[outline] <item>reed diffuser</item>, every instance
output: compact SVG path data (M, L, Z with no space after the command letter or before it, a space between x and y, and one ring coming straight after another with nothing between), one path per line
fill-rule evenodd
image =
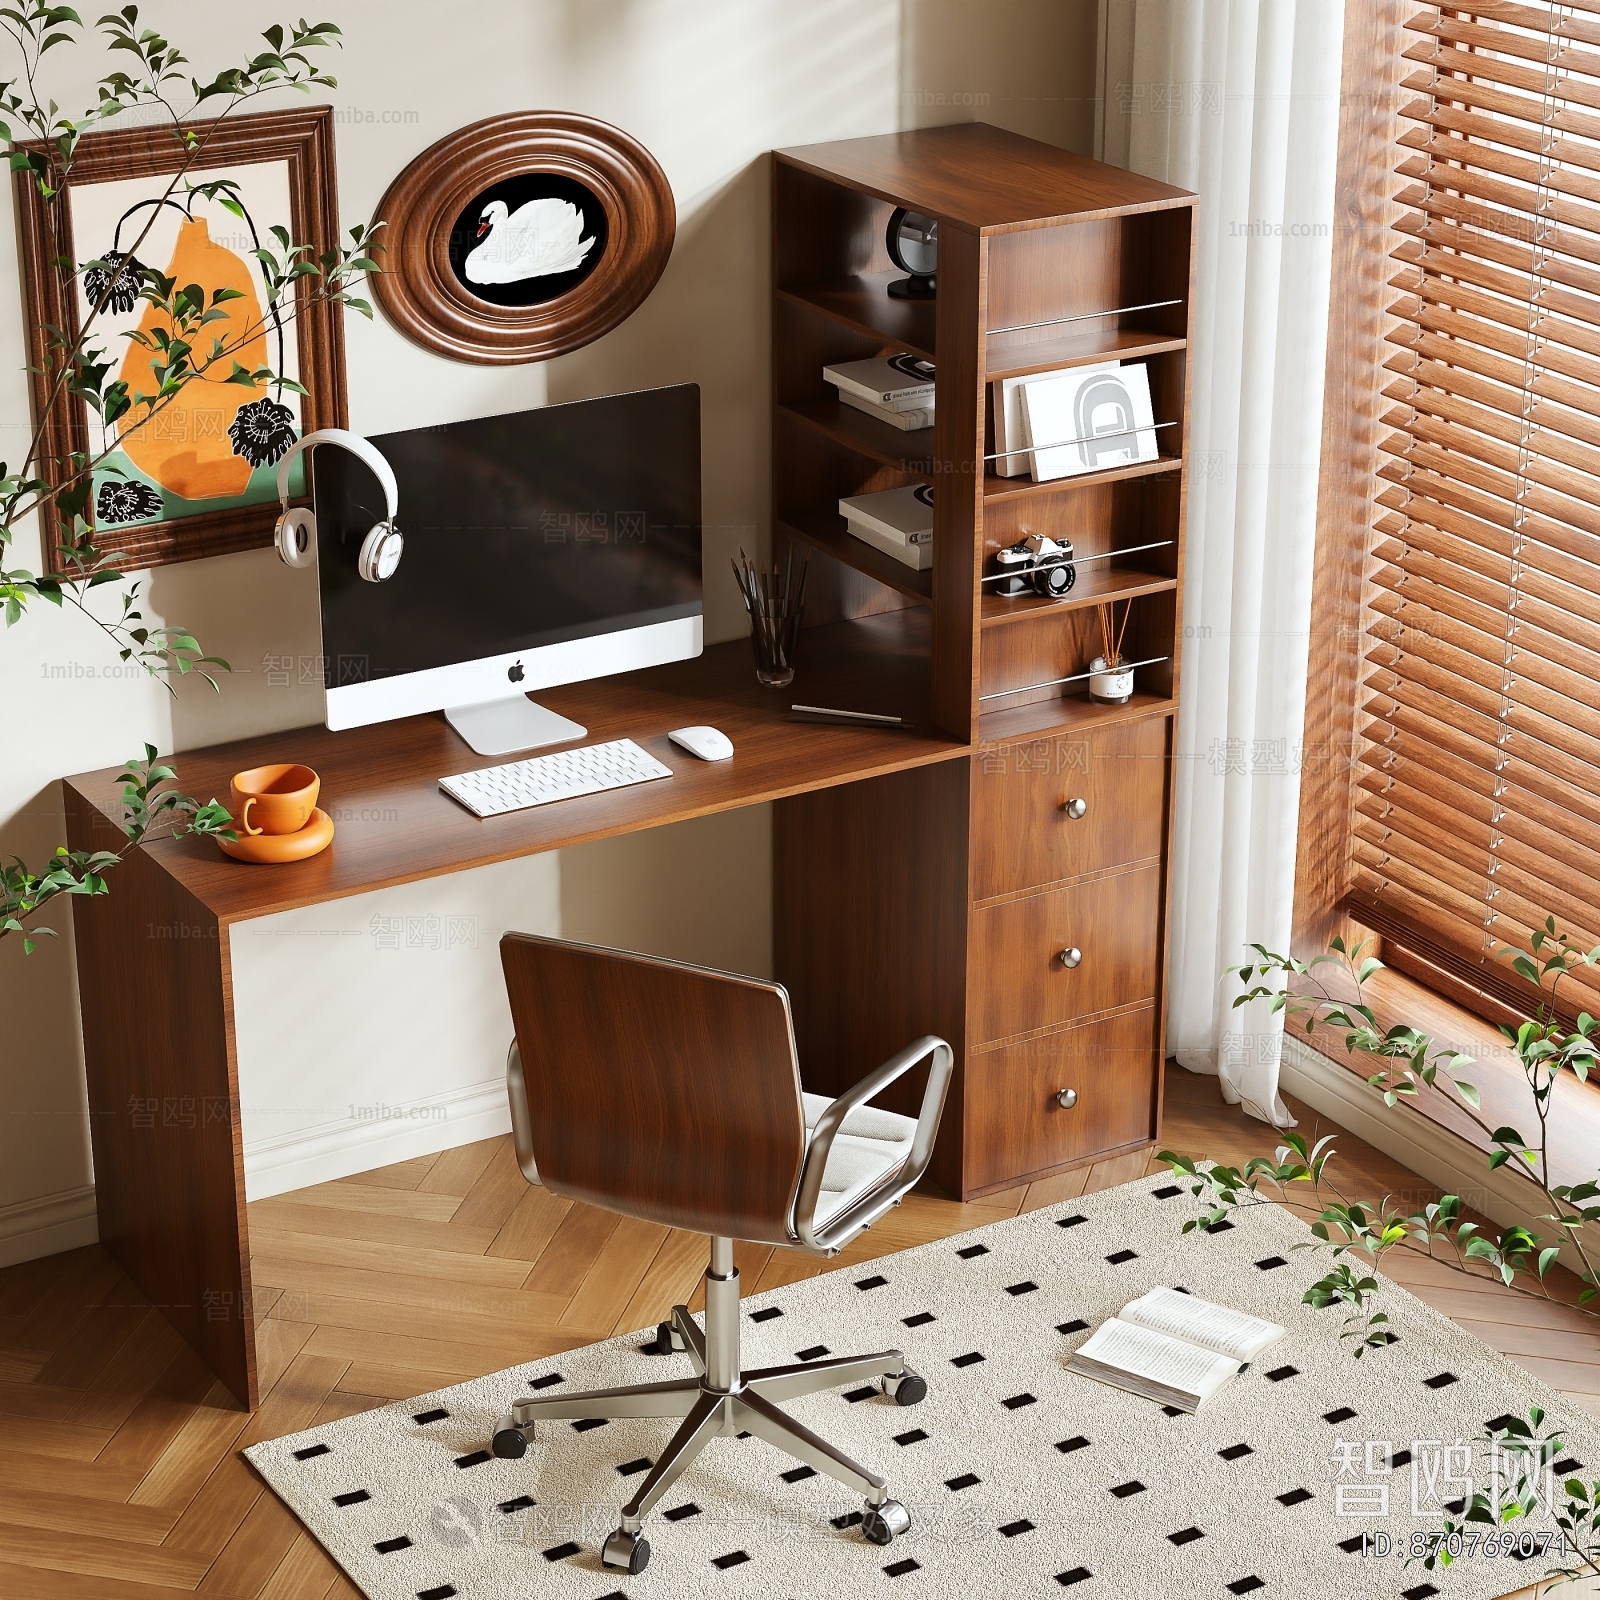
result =
M794 657L802 618L804 595L809 569L809 553L796 577L793 557L781 568L775 563L770 570L751 562L741 547L738 562L731 564L751 621L751 637L758 681L767 687L786 687L794 678Z
M1096 606L1102 643L1102 653L1090 663L1089 693L1092 701L1109 704L1125 704L1131 699L1134 685L1134 670L1125 664L1122 646L1132 609L1132 599L1125 602L1120 626L1117 622L1115 602L1101 603Z

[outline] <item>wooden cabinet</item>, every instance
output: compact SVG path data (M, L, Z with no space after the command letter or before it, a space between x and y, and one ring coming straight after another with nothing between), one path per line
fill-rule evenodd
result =
M775 965L791 996L807 1088L836 1093L918 1032L939 1032L956 1046L959 1063L931 1173L941 1188L967 1198L1154 1141L1158 1134L1165 989L1172 732L1178 701L1192 287L1193 195L979 123L776 152L773 159L773 538L775 551L812 554L806 625L909 611L926 631L926 698L913 707L880 683L860 683L856 708L925 717L972 748L964 759L780 801L774 829ZM1139 363L1150 385L1157 455L1049 482L997 473L992 394L1003 380L1104 362ZM903 351L936 363L936 425L908 433L840 404L823 365ZM851 537L836 507L841 497L922 482L933 487L934 564L917 572ZM1064 598L1001 598L993 583L996 552L1036 532L1072 541L1077 578ZM884 229L897 206L937 218L941 237L936 300L894 299ZM1113 605L1135 681L1130 701L1110 706L1088 698L1088 664L1100 651L1103 605ZM883 1103L914 1112L921 1084L902 1084ZM1075 1087L1071 1110L1049 1097Z

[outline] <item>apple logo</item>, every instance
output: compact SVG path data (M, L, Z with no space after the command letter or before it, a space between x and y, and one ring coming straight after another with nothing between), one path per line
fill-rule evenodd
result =
M522 681L524 677L524 670L522 664L518 661L508 668L508 680L514 683Z

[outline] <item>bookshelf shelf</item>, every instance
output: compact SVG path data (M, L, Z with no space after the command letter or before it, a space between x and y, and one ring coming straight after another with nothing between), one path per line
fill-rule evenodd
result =
M1185 463L1181 457L1162 454L1154 460L1126 465L1097 472L1038 482L1027 476L1006 478L986 470L983 480L983 494L985 503L1020 499L1049 494L1066 489L1076 489L1120 482L1148 476L1181 472Z
M812 310L848 327L931 360L935 359L936 302L891 299L887 292L888 283L905 275L901 272L890 270L849 276L835 280L776 289L777 297Z
M779 520L776 525L780 531L828 555L870 578L895 590L920 605L932 606L932 570L916 571L851 535L843 518L837 514L825 513L799 514Z
M1060 734L1071 734L1098 727L1154 716L1171 716L1178 708L1176 699L1137 690L1126 705L1110 705L1093 702L1084 695L1041 701L983 713L979 719L978 743L983 744L1035 739Z
M907 433L839 401L807 400L778 405L778 415L786 416L885 465L925 481L932 481L934 453L934 429L930 427Z
M981 626L986 629L1014 623L1039 620L1051 614L1068 612L1100 603L1116 601L1173 590L1177 587L1177 579L1167 575L1130 568L1105 568L1099 564L1095 567L1081 567L1072 590L1060 600L1031 595L1008 598L985 592L981 604Z
M993 381L1108 360L1134 361L1187 348L1185 338L1146 328L1087 328L1023 343L1016 332L986 334L986 376Z

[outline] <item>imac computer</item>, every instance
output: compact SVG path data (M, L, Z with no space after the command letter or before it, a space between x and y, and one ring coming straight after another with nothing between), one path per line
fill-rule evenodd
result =
M679 385L371 437L396 476L404 558L387 582L363 582L357 564L363 538L385 511L384 492L371 468L344 449L317 448L312 457L328 727L342 729L440 709L478 754L496 755L584 737L586 729L535 704L524 692L697 656L702 650L701 483L698 385Z

